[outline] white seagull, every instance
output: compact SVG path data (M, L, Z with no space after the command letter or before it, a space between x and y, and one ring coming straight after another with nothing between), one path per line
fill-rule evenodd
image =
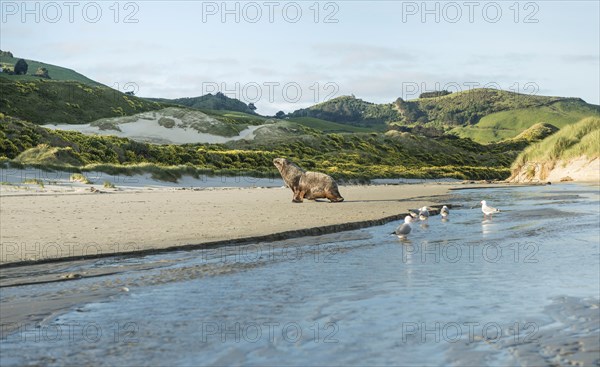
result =
M429 213L426 206L425 206L419 209L419 219L422 221L427 220L429 217Z
M441 209L440 212L442 219L446 219L447 218L449 214L449 210L447 206L444 205Z
M410 223L411 223L413 219L409 214L405 218L404 223L403 223L397 227L394 233L395 234L400 238L404 238L410 233L412 228L411 227Z
M417 218L418 218L419 213L419 209L409 209L409 213L412 217L416 219Z
M483 200L479 203L481 203L482 207L481 209L485 217L486 216L494 214L492 213L496 213L500 212L500 210L490 206L488 206L485 200Z

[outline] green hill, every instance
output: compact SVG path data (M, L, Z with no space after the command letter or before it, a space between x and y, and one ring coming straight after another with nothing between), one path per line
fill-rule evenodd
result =
M386 126L382 125L376 125L372 127L363 127L333 122L311 117L297 117L286 119L288 121L317 130L327 133L340 133L367 132L384 131Z
M289 114L289 118L313 118L334 122L338 124L371 128L377 130L392 129L435 137L447 132L483 143L497 142L515 137L528 128L538 123L548 123L560 128L588 116L596 116L600 114L600 106L592 105L578 98L569 98L521 94L507 91L483 88L449 94L439 93L409 101L398 98L394 104L375 104L350 96L343 96Z
M597 162L586 168L585 165L600 157L600 117L588 117L576 123L566 126L556 133L537 143L531 145L519 154L512 166L512 178L521 176L528 179L538 178L544 180L549 176L552 170L556 168L556 164L560 161L567 165L574 160L583 161L583 172L576 172L577 175L597 181L600 177L596 176L600 173Z
M560 128L567 126L589 116L600 116L600 106L588 104L582 100L578 99L564 99L543 106L504 111L495 113L485 116L475 125L455 128L456 129L450 130L460 136L470 138L481 143L493 142L515 137L521 132L537 123L541 122L548 123Z
M214 95L210 94L211 93L198 97L182 98L174 99L152 98L147 98L148 100L194 108L204 110L222 110L240 112L248 114L255 114L253 110L249 106L240 100L228 97L222 93L219 92Z
M568 100L564 98L521 94L502 90L481 88L467 91L457 92L434 98L421 98L409 101L405 101L399 98L395 103L401 115L400 123L412 125L417 122L424 124L430 123L447 127L475 125L485 116L498 112L519 109L523 109L548 105L561 100Z
M74 81L64 81L43 79L21 80L0 76L0 113L40 124L53 123L61 123L74 124L91 122L98 119L108 117L126 116L141 112L159 109L165 107L158 103L127 95L111 88L101 85L92 86Z
M600 157L600 118L596 117L588 117L574 124L569 125L558 132L537 143L530 146L520 153L512 168L517 169L523 166L530 161L542 162L549 161L567 160L573 158L584 156L588 158L595 158Z
M523 131L516 136L509 140L516 140L514 141L522 140L526 140L532 142L540 141L551 135L555 133L560 130L556 126L546 123L538 123Z
M38 68L42 67L47 69L49 75L52 80L67 81L75 81L90 86L104 86L103 84L96 82L73 70L66 68L33 60L25 59L28 65L27 75L10 75L4 73L0 75L11 80L28 81L32 81L40 79L40 77L34 75ZM8 66L11 70L19 59L19 58L8 56L8 53L2 52L0 55L0 64L4 69Z
M86 135L72 131L51 130L23 121L8 117L0 119L0 156L17 166L22 164L74 171L101 171L113 174L128 174L146 172L174 181L183 174L196 174L205 173L235 175L248 174L255 176L277 175L271 160L278 156L289 157L307 169L315 169L343 179L410 177L434 178L439 177L451 177L467 179L502 179L508 177L510 165L518 153L527 143L506 143L484 146L468 140L449 137L433 139L392 131L385 134L376 133L327 134L287 121L281 121L264 129L275 129L282 134L276 139L258 139L254 141L237 141L224 144L205 144L159 145L136 142L126 138Z
M398 113L392 104L376 104L359 99L353 96L341 96L319 104L303 109L297 110L289 114L288 117L293 118L302 118L309 117L338 123L371 128L381 129L385 128L385 124L395 121L399 118Z

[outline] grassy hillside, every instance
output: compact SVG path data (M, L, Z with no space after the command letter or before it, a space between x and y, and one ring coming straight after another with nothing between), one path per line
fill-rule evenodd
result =
M221 110L203 110L201 111L223 122L232 124L243 125L247 126L250 125L258 125L266 123L266 121L271 119L255 114L250 114L242 112L237 111Z
M542 140L555 133L560 130L555 126L550 124L544 123L538 123L528 128L520 133L515 137L509 140L526 140L532 142L536 142Z
M246 113L247 114L254 114L254 111L245 103L237 99L230 98L220 92L213 95L209 93L203 96L197 97L172 99L152 98L146 98L149 100L158 102L179 105L204 110L222 110Z
M344 96L290 113L287 117L296 118L313 118L334 122L338 124L370 128L376 130L392 129L434 137L450 132L459 136L472 139L480 143L496 142L514 137L523 131L537 123L544 122L560 127L570 124L584 117L599 115L600 107L588 104L580 99L521 94L507 91L483 88L459 92L406 101L399 98L393 104L375 104L358 99L352 96Z
M462 126L476 124L483 117L496 112L542 106L566 99L564 98L521 94L502 90L482 88L459 92L433 98L421 98L409 101L397 100L396 104L402 116L401 122L407 124L418 122L423 123L433 123L448 126Z
M600 118L596 117L588 117L576 123L565 127L558 132L541 141L530 146L520 153L512 166L513 171L518 171L529 162L543 163L561 160L567 161L574 158L585 157L589 159L600 157Z
M295 130L295 136L285 134L279 139L259 139L255 141L237 141L223 145L211 144L159 145L136 142L128 139L109 136L88 136L77 132L49 130L30 123L5 116L0 123L0 155L16 164L24 164L73 170L99 170L110 173L128 174L145 171L173 180L182 174L214 173L219 174L250 174L256 176L277 175L271 159L279 156L288 157L306 168L326 172L337 178L348 179L384 177L451 177L467 179L502 179L508 176L510 163L528 142L513 142L484 146L468 140L449 137L436 140L393 131L385 134L373 133L327 134L287 121L283 121L270 128Z
M0 113L40 124L53 123L66 123L73 124L90 122L101 118L108 117L126 116L141 112L159 109L164 107L158 103L127 95L105 86L91 86L79 82L38 79L28 81L0 76Z
M600 106L590 105L579 99L569 99L555 102L544 106L498 112L485 116L476 124L472 126L455 128L451 131L462 137L467 137L481 143L493 142L515 137L522 131L540 122L548 123L560 128L567 126L589 116L600 116Z
M357 126L381 129L385 128L385 124L389 122L396 121L399 117L397 112L392 104L376 104L364 101L353 96L341 96L313 106L295 111L289 114L288 117L293 118L301 118L306 117L313 118Z
M28 65L27 75L14 75L0 74L4 77L11 80L30 81L38 80L40 78L33 75L39 67L43 67L47 69L52 80L69 81L75 81L90 86L105 86L100 83L96 82L73 70L67 68L32 60L25 59ZM2 54L0 57L0 64L3 67L9 66L11 70L19 59L20 58L10 57Z
M288 121L327 133L342 133L365 132L369 132L384 131L386 126L382 125L378 125L371 127L362 127L338 123L333 122L311 117L297 117L295 118L290 118L286 121Z

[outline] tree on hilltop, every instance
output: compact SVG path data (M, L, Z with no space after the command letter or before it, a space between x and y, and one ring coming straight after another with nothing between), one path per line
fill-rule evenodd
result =
M28 69L28 65L24 59L19 59L16 63L14 67L14 73L17 75L24 75L26 74Z

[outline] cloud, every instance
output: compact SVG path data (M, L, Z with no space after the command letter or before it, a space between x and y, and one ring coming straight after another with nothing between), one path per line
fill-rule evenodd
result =
M405 65L416 63L418 59L414 54L395 48L357 43L322 43L313 46L312 49L316 56L324 61L332 60L334 66L350 69L363 68L377 64L388 64L392 63Z
M591 54L579 54L577 55L561 55L560 58L563 61L569 63L577 63L592 64L596 66L600 65L600 55L596 54L597 55Z

